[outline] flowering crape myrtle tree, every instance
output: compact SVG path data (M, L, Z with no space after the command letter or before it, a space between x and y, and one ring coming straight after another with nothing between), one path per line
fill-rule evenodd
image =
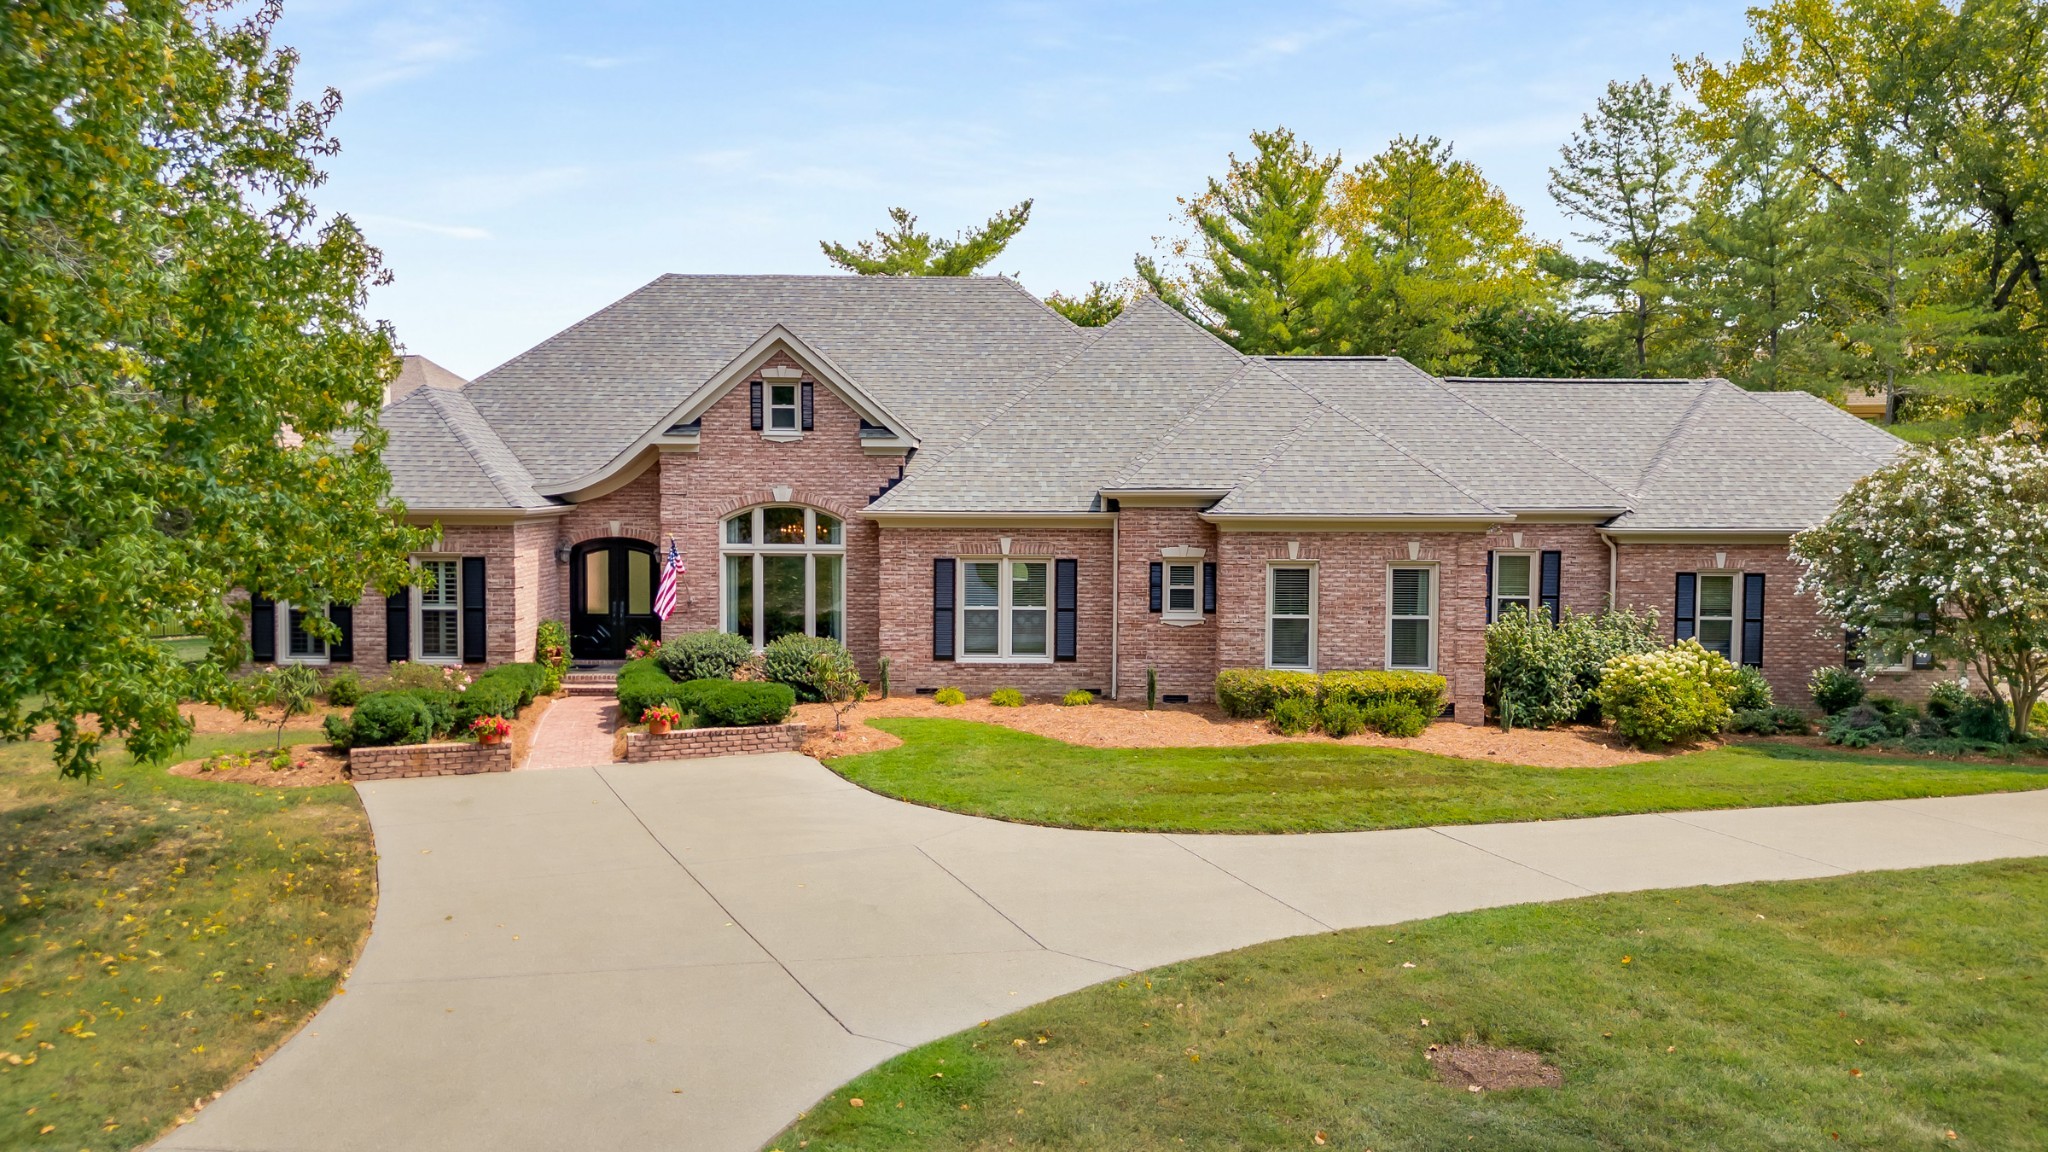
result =
M2048 686L2048 449L2007 436L1978 440L1957 440L1906 450L1893 463L1856 483L1826 522L1793 538L1792 553L1806 568L1799 587L1816 595L1829 613L1865 635L1869 651L1929 651L1938 661L1971 669L1992 696L2012 708L2014 737L2025 738L2033 706Z
M119 735L133 755L157 759L181 746L190 729L178 710L183 699L230 700L225 673L246 653L246 619L228 596L238 587L310 607L409 582L406 554L423 539L396 516L374 417L397 363L389 333L361 316L366 290L382 276L378 255L345 216L321 222L309 198L336 143L327 131L340 97L304 102L293 94L294 53L272 46L276 3L246 8L208 0L41 0L0 6L0 737L20 737L39 724L55 728L55 758L66 775L90 775L101 739ZM172 630L205 636L209 655L187 666L150 636ZM309 629L336 634L323 616L308 612Z

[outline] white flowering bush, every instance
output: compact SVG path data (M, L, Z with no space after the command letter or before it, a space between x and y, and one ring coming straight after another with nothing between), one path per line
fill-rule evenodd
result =
M1908 449L1891 464L1856 483L1826 522L1793 538L1792 554L1805 568L1799 588L1815 595L1828 613L1865 635L1866 651L1881 653L1927 652L1941 663L1969 667L1993 697L2013 712L2015 739L2025 739L2033 706L2048 685L2048 502L2048 449L2007 436L1953 441Z
M1726 659L1705 649L1694 639L1654 652L1618 655L1606 663L1597 693L1602 712L1623 738L1643 748L1659 748L1719 732L1733 716L1729 701L1739 682L1735 670Z

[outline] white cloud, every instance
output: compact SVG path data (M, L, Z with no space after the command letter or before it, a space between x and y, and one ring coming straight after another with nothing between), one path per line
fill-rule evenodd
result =
M467 225L443 224L377 214L363 214L360 218L361 222L372 227L382 226L426 233L461 240L485 240L491 238L491 234L484 228Z

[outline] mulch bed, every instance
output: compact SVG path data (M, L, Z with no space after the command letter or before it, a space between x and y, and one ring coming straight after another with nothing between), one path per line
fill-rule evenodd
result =
M861 703L848 717L848 732L833 734L831 708L816 704L799 705L792 718L810 725L812 734L802 751L821 759L881 750L901 744L896 737L865 725L864 720L885 717L936 717L995 724L1075 744L1103 748L1244 746L1285 742L1332 743L1321 733L1292 737L1275 734L1263 721L1228 718L1212 705L1166 705L1148 711L1140 704L1104 702L1069 708L1050 702L1028 702L1020 708L997 707L979 699L946 708L925 697L893 697ZM1627 747L1609 731L1580 727L1541 731L1525 729L1504 733L1493 727L1440 720L1418 737L1403 740L1366 732L1334 742L1360 746L1394 747L1464 758L1543 767L1603 767L1661 759L1670 753L1654 754Z
M222 770L207 770L203 759L185 761L168 768L169 774L192 778L285 788L312 787L347 782L347 753L326 744L302 744L289 747L295 766L281 770L270 767L269 753L258 749L249 753L250 764Z
M1443 1083L1476 1092L1523 1088L1558 1088L1561 1083L1561 1072L1556 1066L1545 1063L1539 1054L1524 1050L1475 1044L1447 1046L1431 1045L1425 1054Z

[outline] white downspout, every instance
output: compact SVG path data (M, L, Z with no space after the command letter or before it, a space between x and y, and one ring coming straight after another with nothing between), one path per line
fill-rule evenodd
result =
M1110 669L1109 699L1116 700L1119 684L1120 624L1120 506L1112 521L1112 593L1111 598L1112 620L1112 647Z
M1615 541L1606 531L1600 531L1600 535L1607 547L1609 558L1609 582L1607 602L1607 610L1611 612L1618 609L1618 549Z

